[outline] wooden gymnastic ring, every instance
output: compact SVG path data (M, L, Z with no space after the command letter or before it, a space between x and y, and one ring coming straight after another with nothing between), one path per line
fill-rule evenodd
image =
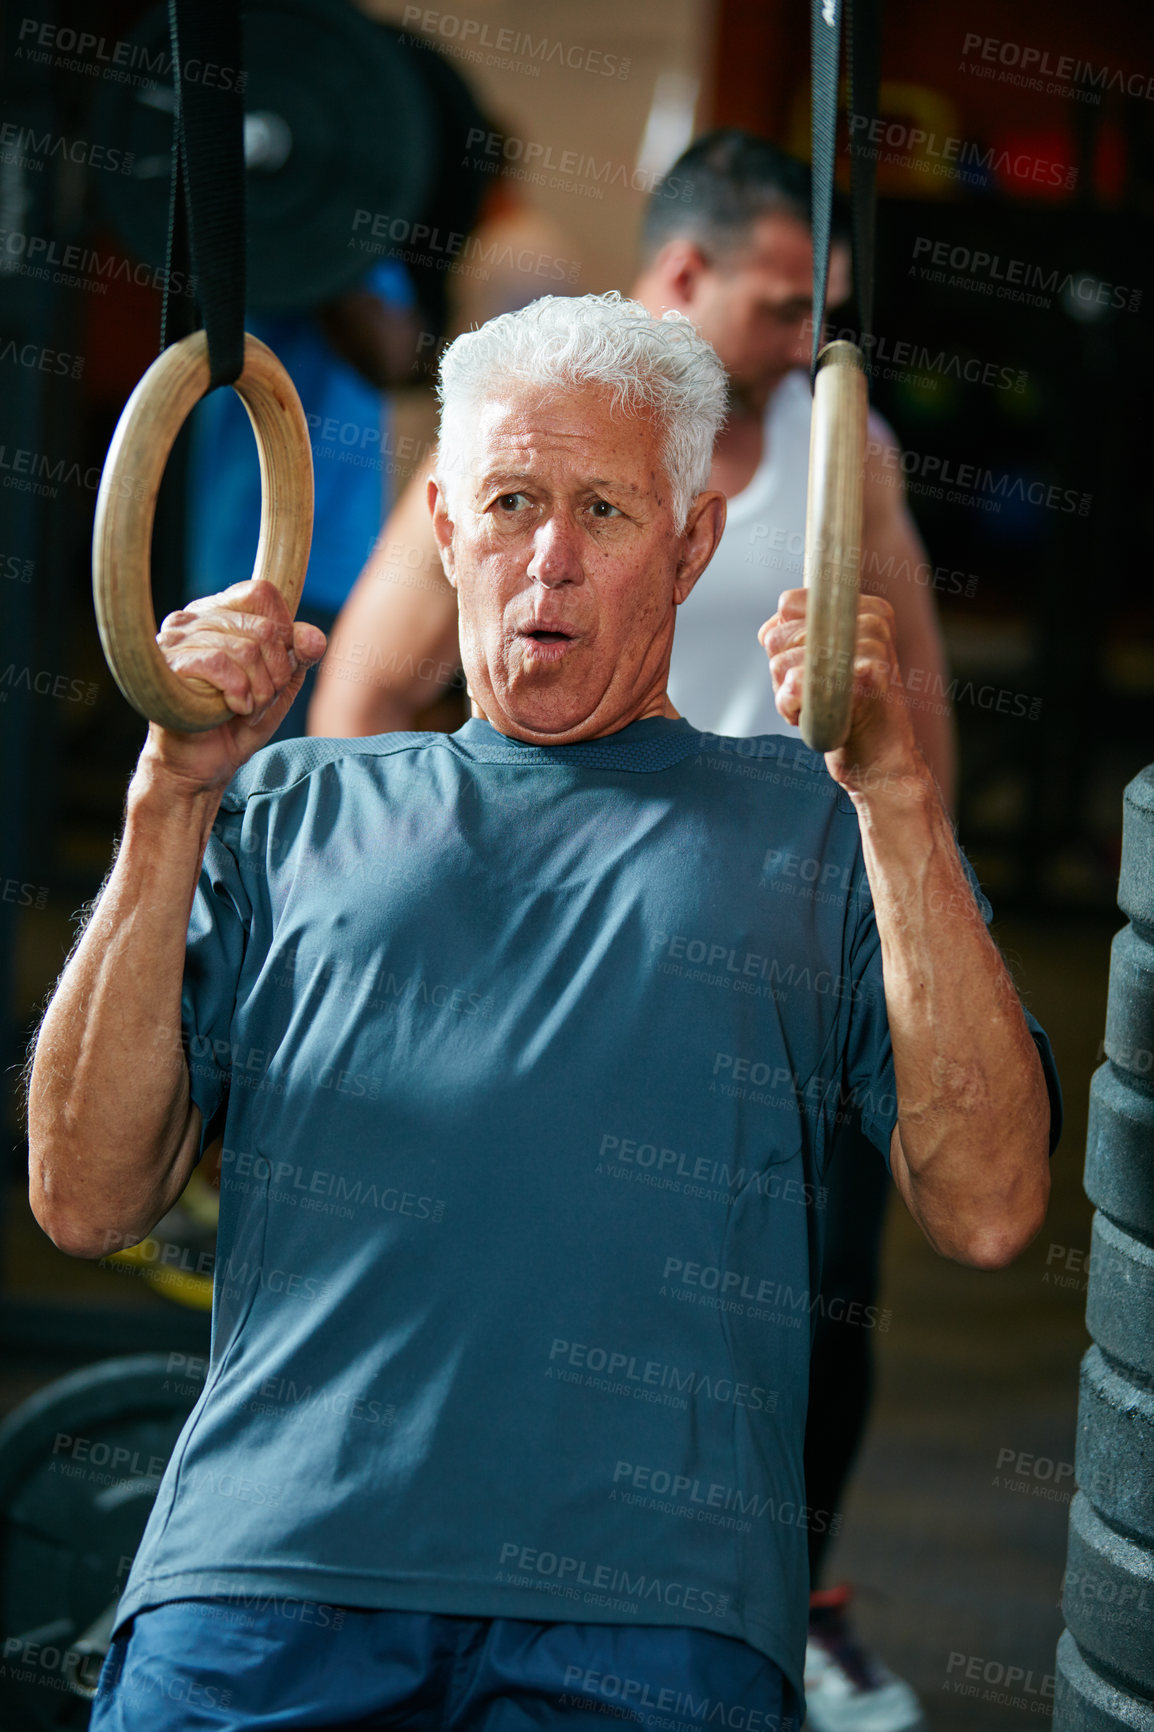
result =
M859 586L868 395L864 356L854 344L840 340L826 346L818 356L813 397L803 580L808 594L800 731L809 747L823 753L839 748L848 736L853 703L853 669Z
M140 380L124 408L110 444L97 497L93 543L93 587L97 623L106 659L122 693L143 716L177 732L202 732L234 717L217 688L199 678L182 679L171 670L156 641L157 627L151 595L150 549L157 494L172 445L193 406L207 391L210 377L206 335L200 330L165 349ZM304 582L312 536L313 480L311 451L304 413L291 378L269 347L246 333L244 368L234 387L244 403L255 434L261 474L261 520L253 578L271 580L295 616Z

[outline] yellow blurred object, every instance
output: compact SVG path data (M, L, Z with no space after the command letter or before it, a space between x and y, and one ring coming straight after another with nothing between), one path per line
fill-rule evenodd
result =
M883 81L879 89L878 118L871 138L860 133L849 110L848 84L843 81L839 100L849 128L850 153L868 151L876 157L878 196L952 198L963 182L958 161L965 153L965 142L960 133L961 120L956 104L942 92L914 83ZM811 93L808 85L798 90L792 108L788 149L804 160L809 159L811 132ZM838 182L848 183L848 171L844 164Z
M161 1260L169 1245L149 1236L136 1246L111 1254L104 1262L138 1270L147 1284L164 1297L188 1308L204 1311L211 1310L214 1279L211 1274L202 1274L186 1270Z
M204 1177L203 1164L192 1173L179 1204L199 1228L216 1231L219 1219L219 1190Z
M187 1308L204 1311L211 1310L215 1253L210 1235L215 1235L219 1218L218 1168L215 1158L220 1144L214 1144L205 1151L205 1158L193 1173L178 1202L152 1233L136 1245L108 1256L103 1262L139 1272L151 1289Z

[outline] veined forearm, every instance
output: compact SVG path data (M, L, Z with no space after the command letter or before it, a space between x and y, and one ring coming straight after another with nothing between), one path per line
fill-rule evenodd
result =
M219 802L219 792L174 798L144 761L129 791L125 827L115 865L86 930L65 971L40 1030L29 1094L31 1204L40 1222L63 1249L92 1256L142 1237L179 1194L196 1157L200 1116L190 1103L188 1071L180 1040L180 1003L188 919L203 854Z
M41 1029L29 1091L30 1193L35 1215L59 1246L75 1254L92 1256L141 1238L179 1196L199 1152L200 1113L191 1103L187 1064L180 1043L180 1005L188 922L203 855L224 790L239 768L271 738L326 644L319 629L291 619L284 599L268 580L254 580L190 604L164 621L157 641L170 669L179 676L207 680L225 699L230 719L202 733L170 732L154 723L129 789L124 835L112 873L82 940L68 964Z
M946 705L935 703L919 709L916 698L911 694L909 704L916 741L921 752L933 773L948 812L953 813L956 806L956 786L957 764L956 731L952 713Z
M1006 1262L1039 1227L1048 1190L1049 1104L1041 1064L1011 979L982 919L958 853L949 821L925 770L854 795L881 943L887 1012L892 1039L899 1117L894 1179L933 1243L946 1254L981 1263Z

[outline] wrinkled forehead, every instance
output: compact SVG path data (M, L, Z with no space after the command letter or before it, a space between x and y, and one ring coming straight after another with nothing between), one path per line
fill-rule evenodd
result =
M665 471L663 427L650 412L633 413L615 405L610 389L597 385L564 385L547 389L519 384L498 387L478 405L471 419L468 441L470 479L480 484L484 477L507 469L556 481L615 477L633 489L641 487L661 495L669 489Z

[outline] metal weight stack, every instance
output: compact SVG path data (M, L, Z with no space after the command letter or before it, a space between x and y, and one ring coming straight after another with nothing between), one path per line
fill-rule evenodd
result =
M1092 1080L1084 1183L1094 1206L1086 1325L1094 1341L1082 1363L1075 1467L1079 1490L1071 1506L1063 1606L1067 1628L1058 1642L1054 1732L1154 1732L1154 769L1151 765L1130 783L1125 792L1122 860L1118 901L1131 923L1117 934L1112 947L1105 1043L1106 1061Z

